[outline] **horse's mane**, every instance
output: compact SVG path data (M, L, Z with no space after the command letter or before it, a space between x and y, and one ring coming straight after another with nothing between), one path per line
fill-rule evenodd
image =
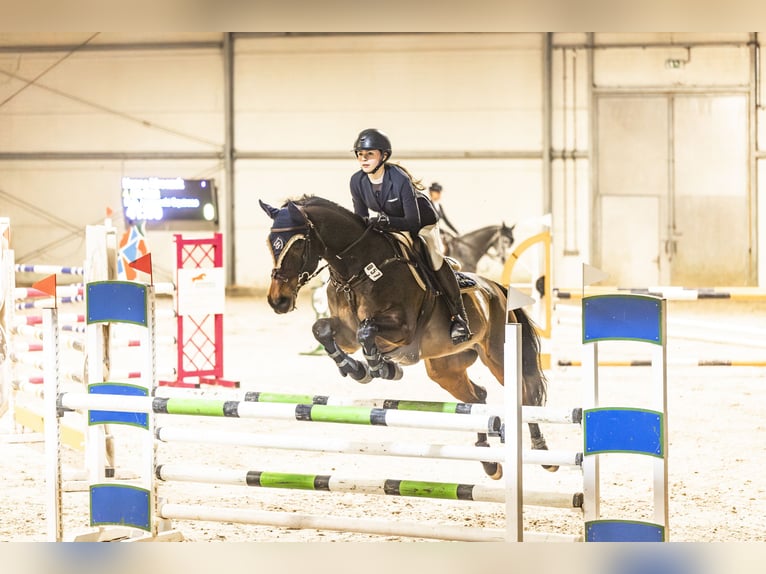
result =
M302 196L293 200L287 200L282 207L284 207L291 201L296 204L305 207L315 207L329 209L357 222L361 222L361 218L352 211L330 200L319 196L305 194Z

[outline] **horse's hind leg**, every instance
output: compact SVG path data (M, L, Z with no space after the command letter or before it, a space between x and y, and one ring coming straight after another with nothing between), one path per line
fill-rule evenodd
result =
M338 319L332 318L321 318L316 321L312 327L312 331L316 339L325 349L328 354L335 362L340 372L344 377L349 375L358 382L363 383L371 382L372 378L366 364L353 358L343 351L338 345L336 341L339 325Z
M473 350L468 350L454 355L429 359L425 361L426 370L429 377L437 383L460 402L485 404L487 395L486 389L470 380L467 373L467 368L476 361L477 353ZM495 480L499 480L503 476L502 466L495 462L482 462L486 475ZM487 433L477 433L477 439L476 446L488 447L489 445Z
M544 376L538 367L537 351L535 346L531 345L529 340L521 342L525 347L525 362L523 366L522 405L531 406L544 406L546 397ZM493 346L481 347L480 357L482 361L489 369L498 381L504 384L504 358L500 343ZM528 423L532 448L536 450L549 450L538 423ZM542 465L544 469L554 473L560 467L552 465ZM530 337L534 336L530 331L523 332L523 336ZM498 336L493 340L498 341L503 340Z
M544 406L546 397L545 388L545 381L542 374L539 370L525 367L522 394L522 404L533 406ZM528 423L532 448L536 450L549 450L546 441L541 431L538 423ZM559 467L556 465L542 465L544 469L553 472L557 471Z

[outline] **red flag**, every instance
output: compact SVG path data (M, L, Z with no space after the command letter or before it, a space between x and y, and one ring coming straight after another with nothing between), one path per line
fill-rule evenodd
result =
M57 287L56 276L57 275L53 274L33 284L32 287L42 292L52 296L54 299L54 307L55 305L56 291Z
M106 209L106 217L109 218L113 215L113 210L111 207L107 206Z
M147 253L147 254L135 260L128 264L130 267L148 274L152 277L152 272L151 253Z

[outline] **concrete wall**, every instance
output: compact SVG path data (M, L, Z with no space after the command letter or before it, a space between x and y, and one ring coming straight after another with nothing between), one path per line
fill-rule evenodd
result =
M735 225L745 229L746 268L739 282L764 284L764 246L756 225L763 211L760 156L762 86L756 73L750 34L553 34L549 53L545 34L473 34L301 35L235 36L232 128L236 153L232 198L225 178L226 98L222 34L152 35L98 35L87 48L68 54L87 34L3 34L0 47L21 46L0 51L0 175L0 214L12 217L16 255L35 263L79 264L84 254L84 226L101 221L108 206L119 213L120 180L123 176L212 177L219 183L221 230L232 228L233 270L238 286L264 286L272 263L265 244L269 221L256 205L259 198L273 204L304 193L316 193L349 205L348 178L357 168L350 149L356 133L367 126L385 129L393 139L394 157L427 184L436 179L445 186L443 201L454 222L464 231L499 222L518 223L517 238L537 233L543 213L552 207L555 257L554 285L577 286L582 261L598 264L602 255L597 139L621 133L614 124L594 133L594 107L603 97L731 96L745 98L745 117L718 115L707 126L736 117L732 133L745 134L746 165L716 170L716 179L730 184L724 195L739 197L742 207L709 231L725 245L725 231ZM148 235L160 281L170 277L173 256L172 231L154 231ZM720 131L708 131L719 141L708 157L718 158L729 149ZM679 141L695 142L695 119L686 128L678 127ZM636 238L624 237L619 248L630 258ZM702 153L695 177L705 182L706 157ZM658 222L657 245L662 245L667 221ZM546 93L546 57L550 54L550 92ZM634 214L627 206L617 216L628 222ZM550 173L543 158L546 145L551 151ZM38 48L42 44L65 46L57 52ZM550 104L550 133L546 132L546 104ZM667 165L650 165L647 169L666 170ZM233 204L233 222L226 219Z

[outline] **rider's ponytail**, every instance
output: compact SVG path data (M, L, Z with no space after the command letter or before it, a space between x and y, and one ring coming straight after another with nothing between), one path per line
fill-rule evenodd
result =
M407 175L411 182L414 188L419 191L424 191L426 188L421 179L415 180L411 173L404 167L400 164L396 162L388 162L389 164L397 167L401 170Z

